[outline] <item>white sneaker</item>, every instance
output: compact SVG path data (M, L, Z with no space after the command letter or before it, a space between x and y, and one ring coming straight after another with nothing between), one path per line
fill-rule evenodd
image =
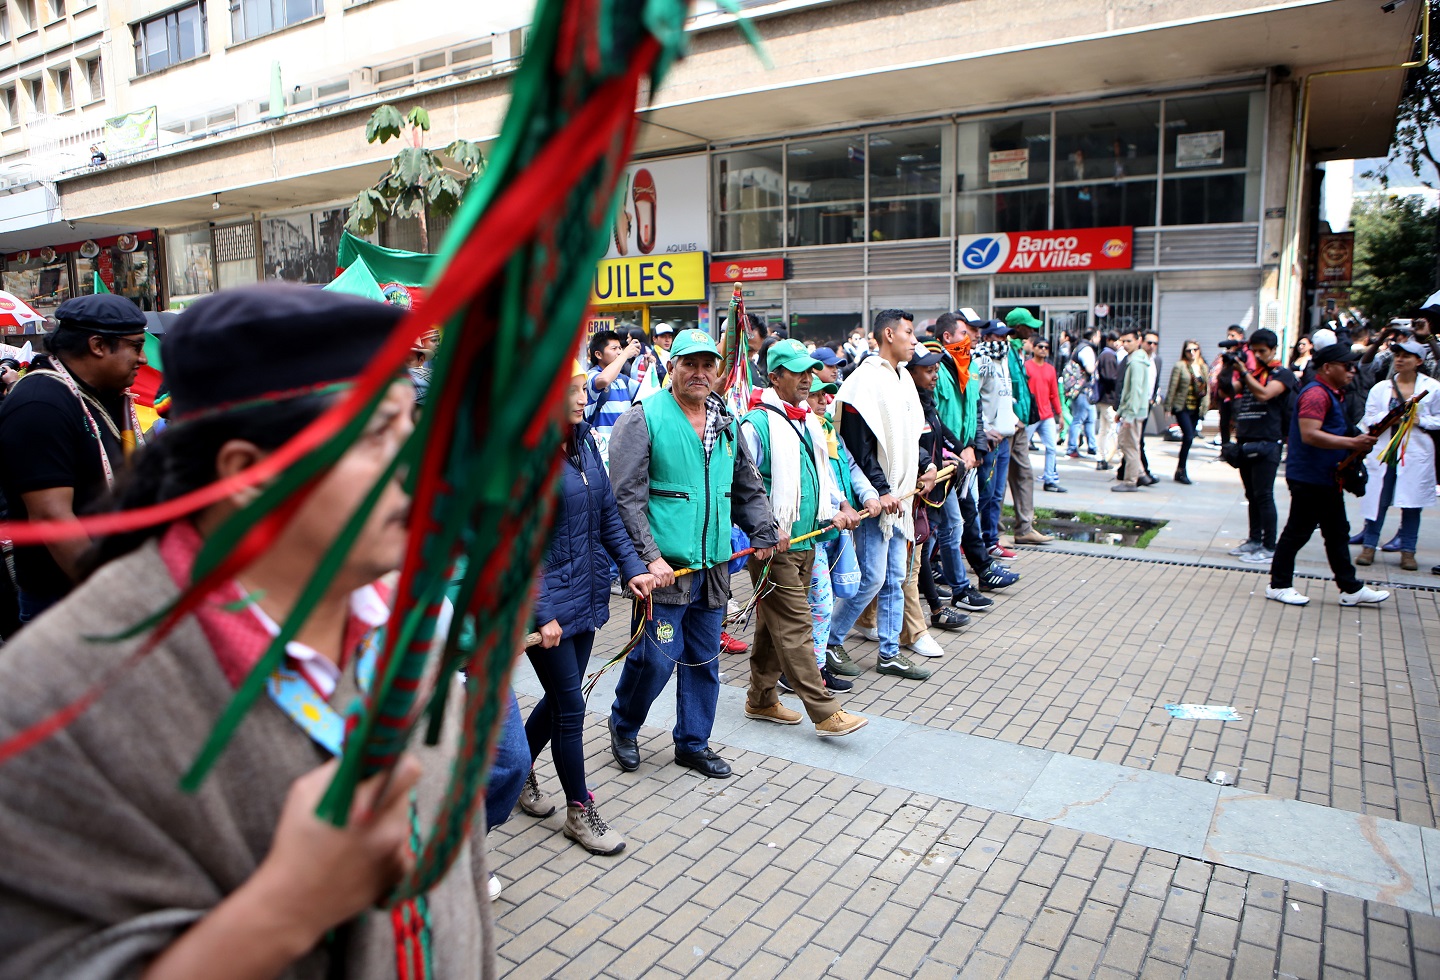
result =
M1251 541L1247 540L1240 545L1227 552L1228 555L1234 557L1241 557L1262 549L1263 545L1259 542Z
M488 885L488 892L489 898L492 902L498 899L502 891L502 884L496 876L490 875Z
M1304 595L1294 588L1290 587L1279 589L1272 587L1266 587L1266 594L1267 598L1291 605L1303 606L1309 602L1309 597ZM1342 603L1344 598L1342 593Z
M1245 563L1260 564L1270 564L1274 556L1274 552L1262 548L1259 550L1253 551L1240 557L1240 561Z
M1369 605L1379 604L1389 598L1390 591L1372 589L1367 586L1362 586L1358 591L1351 593L1341 593L1339 599L1340 604L1344 606Z
M727 618L736 618L741 614L742 608L738 602L732 598L727 601Z
M927 633L923 633L906 647L919 656L935 658L944 656L944 651L936 641Z
M877 627L865 627L855 626L854 631L860 636L868 640L878 642L879 636Z

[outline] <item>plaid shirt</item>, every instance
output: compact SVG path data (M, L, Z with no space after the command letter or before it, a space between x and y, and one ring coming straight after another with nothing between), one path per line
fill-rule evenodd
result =
M702 443L705 452L708 457L720 435L730 420L724 400L717 393L708 394L705 402L706 414L706 420Z

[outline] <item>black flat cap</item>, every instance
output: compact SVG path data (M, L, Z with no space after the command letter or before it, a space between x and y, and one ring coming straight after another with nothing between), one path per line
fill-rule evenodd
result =
M358 296L295 284L267 283L222 291L203 298L181 314L162 338L162 358L165 378L171 393L171 419L175 421L237 405L293 397L358 376L408 311Z
M115 336L123 336L143 333L147 322L143 313L134 302L109 292L71 298L62 303L54 313L61 327L76 329L91 333Z

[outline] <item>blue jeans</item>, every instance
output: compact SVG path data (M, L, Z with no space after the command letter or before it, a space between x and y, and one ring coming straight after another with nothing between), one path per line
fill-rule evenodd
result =
M31 622L60 601L63 596L50 596L22 589L18 589L18 620L21 625Z
M507 820L519 799L526 779L532 767L532 758L526 738L524 722L513 688L510 693L508 712L501 725L496 755L488 777L485 795L487 828L492 829L501 825Z
M1005 438L993 449L985 454L980 466L978 479L979 503L983 543L987 550L998 545L1000 521L1006 489L1010 458L1011 438Z
M646 624L644 640L625 659L610 717L617 736L634 740L654 701L665 687L672 673L677 673L677 721L672 733L677 752L696 753L706 750L716 715L719 686L719 643L725 607L709 608L703 605L704 574L690 575L691 597L687 605L653 604L654 620Z
M561 640L556 647L549 649L534 647L527 650L527 655L545 692L524 724L528 751L533 762L544 748L549 743L558 777L569 803L584 803L590 798L585 777L583 734L586 707L582 688L596 632L591 629Z
M1048 419L1043 419L1027 428L1027 435L1032 439L1038 431L1042 442L1045 454L1045 462L1043 480L1044 485L1051 485L1058 484L1057 454L1056 445L1056 421L1053 417Z
M1096 448L1095 425L1095 413L1085 390L1083 389L1071 402L1071 421L1067 441L1067 453L1074 453L1078 452L1078 436L1082 428L1092 450Z
M1388 510L1392 505L1396 486L1397 468L1390 464L1386 469L1376 519L1366 520L1364 526L1362 544L1372 549L1378 546L1383 524ZM1414 553L1417 549L1418 537L1421 518L1421 508L1401 508L1401 520L1399 533L1400 551Z
M964 590L971 587L962 555L963 524L960 505L956 491L953 487L945 498L943 506L930 512L931 516L934 548L940 554L944 578L953 590Z
M831 623L830 644L842 644L867 604L878 596L877 609L877 624L881 660L889 660L899 655L899 636L903 622L904 608L903 588L907 573L907 541L897 527L887 543L883 538L878 520L866 520L851 532L862 574L859 592L853 598L836 599Z

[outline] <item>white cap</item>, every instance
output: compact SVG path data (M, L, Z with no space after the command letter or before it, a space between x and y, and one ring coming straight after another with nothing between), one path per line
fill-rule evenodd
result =
M662 322L655 324L652 328L652 335L670 334L674 334L674 327L667 322Z
M1317 351L1336 343L1336 336L1334 332L1327 328L1322 328L1314 331L1310 337L1312 344L1312 350Z

